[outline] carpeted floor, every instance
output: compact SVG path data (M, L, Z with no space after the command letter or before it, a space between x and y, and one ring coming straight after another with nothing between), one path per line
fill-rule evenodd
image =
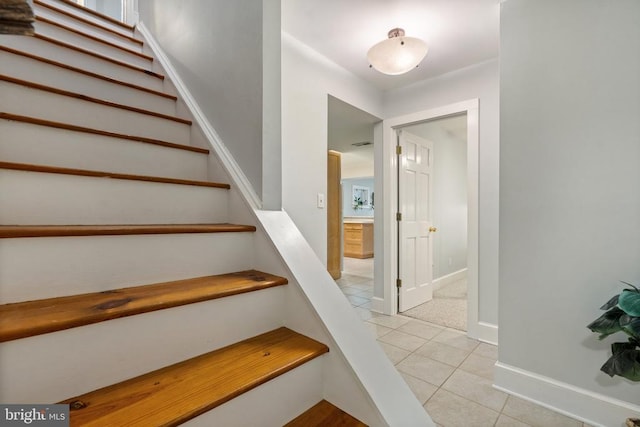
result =
M427 321L439 325L466 331L467 327L467 279L452 283L434 291L434 295L433 300L415 307L402 313L404 315L421 320Z

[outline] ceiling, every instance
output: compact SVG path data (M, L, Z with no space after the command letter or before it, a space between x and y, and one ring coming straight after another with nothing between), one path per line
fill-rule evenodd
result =
M388 90L404 86L497 57L499 52L499 0L282 0L282 27L284 31L344 68L382 90ZM370 68L366 56L368 49L376 43L386 38L388 31L396 27L401 27L406 31L406 35L423 39L429 47L428 55L418 68L399 76L387 76Z

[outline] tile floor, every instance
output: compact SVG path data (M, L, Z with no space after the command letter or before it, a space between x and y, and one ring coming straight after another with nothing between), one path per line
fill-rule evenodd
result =
M342 277L336 281L367 326L377 338L380 345L437 425L443 427L527 427L589 427L580 421L570 418L524 400L504 393L493 388L493 366L497 359L497 347L470 339L461 331L403 316L386 316L370 311L373 288L373 259L363 260L344 257L344 269Z

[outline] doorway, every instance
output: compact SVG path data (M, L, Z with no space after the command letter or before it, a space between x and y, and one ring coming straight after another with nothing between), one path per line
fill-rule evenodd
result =
M467 191L467 120L466 113L435 119L400 128L400 139L414 139L429 147L428 156L429 175L427 176L429 187L421 190L427 197L422 210L424 218L428 223L423 226L425 246L429 251L422 256L430 260L422 270L430 275L422 281L429 285L429 293L420 298L420 294L411 298L410 304L400 304L400 311L405 315L440 325L466 331L467 327L467 212L468 208ZM401 245L399 259L406 260L409 256L403 253L403 245ZM408 293L404 285L400 290L400 300ZM404 217L399 226L399 232L405 226ZM403 171L405 162L399 162L399 166ZM398 191L401 200L403 197L404 191ZM401 178L399 185L402 190L403 183ZM400 270L401 278L404 273Z
M383 124L384 145L375 153L381 160L384 186L383 193L389 195L384 202L384 228L382 226L380 251L383 251L382 268L384 277L381 288L382 310L385 314L396 314L398 293L396 286L398 275L397 259L398 255L397 220L397 185L398 161L395 149L396 130L442 118L465 115L466 119L466 197L467 201L466 218L466 266L468 307L467 312L467 332L470 337L477 338L479 334L478 309L478 148L479 134L478 124L479 102L474 99L442 107L423 111L387 120ZM449 262L448 257L444 257L445 266ZM452 266L456 263L452 259Z
M340 172L336 173L333 159L328 161L328 176L340 176L339 190L341 207L338 227L327 225L327 268L354 307L369 310L373 293L374 267L375 253L374 249L375 211L374 160L374 129L376 123L381 123L380 119L332 96L328 96L328 141L329 159L340 158ZM334 208L327 206L328 220L335 222L332 212L335 212L335 201ZM336 262L339 263L339 274L336 274ZM334 198L328 197L327 201Z

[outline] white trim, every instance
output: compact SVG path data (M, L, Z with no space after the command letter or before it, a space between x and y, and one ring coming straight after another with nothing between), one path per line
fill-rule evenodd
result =
M139 20L138 5L138 0L122 0L122 10L123 8L122 18L123 22L129 25L136 26Z
M433 283L433 291L440 289L445 286L453 283L467 278L467 268L464 268L433 280L432 285Z
M384 311L384 299L379 297L372 297L371 300L371 306L370 311L376 312L379 313L383 313Z
M306 240L285 211L255 211L260 223L303 293L335 343L338 351L331 354L339 353L339 357L343 358L357 377L368 396L387 426L414 426L435 427L435 425L381 348L366 329L364 324L337 286ZM336 373L329 368L327 377Z
M594 426L608 427L613 426L621 426L626 418L631 417L640 418L640 406L616 399L540 375L532 372L517 368L498 361L495 366L495 388L568 416L582 421Z
M397 241L395 216L397 193L397 157L395 153L395 129L401 127L437 118L463 113L467 113L467 172L468 222L467 267L468 291L468 336L488 342L497 342L497 325L483 324L479 321L478 274L478 238L479 234L478 215L479 155L479 100L477 98L389 119L383 121L383 143L375 155L382 158L383 189L377 192L385 195L382 208L383 216L383 240L385 253L375 259L382 259L382 278L384 285L384 313L392 315L397 313L395 280L397 276Z
M171 81L175 86L177 91L189 110L193 114L194 119L201 129L209 143L223 165L226 171L231 177L244 197L253 209L262 209L262 202L260 198L244 173L222 141L222 140L209 121L167 57L157 41L146 27L143 22L139 22L137 28L143 36L157 59Z
M476 330L477 334L475 338L480 341L495 345L498 345L498 326L490 323L479 321Z

